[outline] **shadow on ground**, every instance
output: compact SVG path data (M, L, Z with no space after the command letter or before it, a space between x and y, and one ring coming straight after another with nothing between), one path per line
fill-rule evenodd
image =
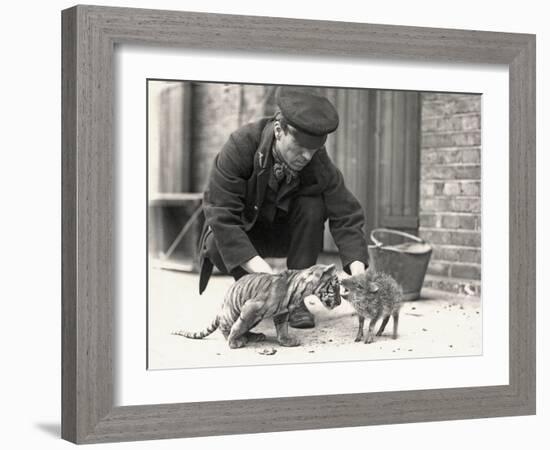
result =
M38 423L37 425L36 423L36 428L53 437L57 438L61 438L61 424L59 423Z

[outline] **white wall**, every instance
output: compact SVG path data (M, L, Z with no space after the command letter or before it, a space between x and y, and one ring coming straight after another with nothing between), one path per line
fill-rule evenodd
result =
M2 361L0 401L3 424L0 440L4 448L63 448L71 445L59 439L60 403L60 32L60 10L73 5L68 1L55 0L47 2L8 2L3 6L1 24L2 62L0 92L2 135L1 191L2 195L1 246L1 322ZM549 230L548 206L543 210L543 191L547 193L549 181L542 177L544 168L548 169L548 156L543 154L548 135L542 124L548 123L548 49L545 45L550 38L543 2L529 0L493 3L465 0L455 3L436 1L411 1L358 2L354 0L340 0L336 2L297 2L293 0L278 0L274 2L205 0L171 1L117 1L100 2L108 5L322 19L379 23L537 33L538 150L538 230ZM543 366L548 364L549 350L543 344L549 333L543 326L549 311L543 300L549 290L539 283L538 334L538 416L439 423L414 424L284 433L121 444L118 448L187 448L200 449L223 445L227 448L269 448L314 445L324 448L346 445L374 448L449 449L479 448L484 445L505 449L522 447L531 441L549 442L544 426L549 420L550 401L544 381ZM547 238L539 232L539 280L547 263L541 258L550 251Z

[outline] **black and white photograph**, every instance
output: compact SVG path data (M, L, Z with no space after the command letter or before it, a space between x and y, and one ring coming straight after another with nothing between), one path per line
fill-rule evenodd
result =
M269 85L186 80L147 79L147 366L149 370L467 356L482 355L481 208L481 95L477 93L429 92L319 86Z
M149 450L339 449L345 445L403 450L517 450L548 441L550 390L545 388L550 361L548 289L550 209L549 134L550 29L543 2L527 0L517 5L469 0L448 4L439 1L335 2L184 0L105 0L99 3L7 2L2 25L2 222L2 362L3 448L65 450L74 445L92 445L92 449Z

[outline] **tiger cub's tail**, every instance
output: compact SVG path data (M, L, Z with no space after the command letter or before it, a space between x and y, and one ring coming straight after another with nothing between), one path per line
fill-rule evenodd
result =
M202 339L208 336L214 332L219 326L219 317L217 316L207 328L201 331L197 332L192 332L184 330L181 330L173 332L172 335L177 335L192 339Z

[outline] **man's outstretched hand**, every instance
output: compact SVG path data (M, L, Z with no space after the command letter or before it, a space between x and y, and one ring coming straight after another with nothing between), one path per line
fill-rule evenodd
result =
M350 271L352 276L363 272L366 270L365 264L362 262L358 261L354 261L349 265L349 269Z
M267 273L271 274L275 273L271 267L264 259L259 256L255 256L241 266L248 272L251 273ZM364 263L359 261L353 261L349 266L350 271L352 276L363 272L367 269Z

